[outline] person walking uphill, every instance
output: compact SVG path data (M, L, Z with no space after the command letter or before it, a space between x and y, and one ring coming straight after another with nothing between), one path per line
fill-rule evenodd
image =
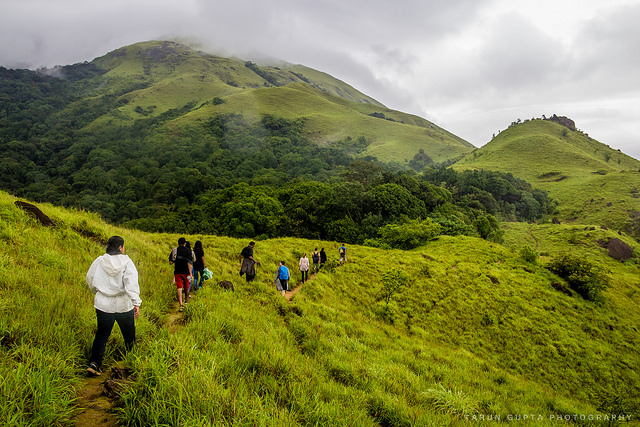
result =
M314 273L315 274L317 274L319 270L320 264L320 254L317 249L317 246L312 254L313 267Z
M184 299L188 298L189 281L192 275L192 251L186 247L186 239L182 236L178 241L178 246L175 251L175 257L173 252L170 254L169 261L174 264L174 277L177 290L177 294L179 305L180 305L179 310L184 311Z
M206 266L205 256L201 240L197 240L194 246L193 251L195 256L195 260L193 264L193 289L195 293L197 290L202 288L202 285L204 281L203 273Z
M325 263L326 265L327 260L327 256L325 251L324 248L321 248L320 253L320 267L322 267Z
M299 270L301 271L302 277L302 283L304 284L308 277L309 265L309 260L306 255L306 253L303 253L303 255L300 259L299 264Z
M344 244L339 248L339 259L340 265L343 265L346 261L346 248Z
M285 296L285 291L289 290L288 284L289 278L289 270L285 265L285 261L280 261L279 269L277 269L274 282L278 291L280 291L282 296Z
M255 278L256 274L255 265L260 265L259 261L255 260L253 255L254 251L255 242L251 241L249 245L242 250L240 256L240 277L244 274L246 275L246 281L251 282Z
M138 279L138 272L132 260L124 252L124 239L118 236L111 236L108 241L106 251L107 252L94 260L86 275L86 281L91 292L95 294L94 303L97 320L97 328L87 369L88 373L95 376L100 375L107 342L111 333L114 323L117 322L123 336L126 351L131 350L135 343L135 319L139 317L141 303Z

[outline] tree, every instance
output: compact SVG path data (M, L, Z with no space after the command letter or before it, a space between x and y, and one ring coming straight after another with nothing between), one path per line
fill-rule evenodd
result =
M404 215L412 219L420 217L426 217L427 211L423 202L413 195L405 188L397 184L388 183L376 186L369 192L373 205L373 211L381 213L385 219L392 220L396 220Z
M493 215L487 214L478 218L474 221L474 225L477 231L481 238L498 243L502 241L503 232L500 228L499 222L497 220Z
M379 298L383 300L388 305L393 296L402 291L403 287L409 284L410 280L408 275L404 271L397 269L392 269L382 274L382 286L379 292Z
M432 240L440 234L441 230L441 226L430 218L425 219L427 220L421 221L417 220L409 221L403 224L388 224L380 228L381 241L394 248L409 250L425 244L427 241Z

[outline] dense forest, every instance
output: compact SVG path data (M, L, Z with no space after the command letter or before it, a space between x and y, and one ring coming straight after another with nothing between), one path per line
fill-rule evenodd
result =
M195 107L189 104L154 117L141 110L139 120L101 127L86 125L125 100L112 93L100 95L99 88L91 87L92 77L102 72L90 63L63 67L64 79L23 70L0 69L0 169L3 189L20 197L98 212L106 220L148 231L202 233L255 238L290 236L327 239L381 246L410 247L438 234L467 234L500 241L498 220L534 221L552 213L555 206L546 193L511 175L485 171L458 172L432 163L421 153L405 165L383 163L361 154L369 142L364 138L349 138L323 146L306 138L304 119L289 120L265 114L256 125L239 114L218 115L197 126L176 128L166 124ZM89 91L98 96L85 97Z

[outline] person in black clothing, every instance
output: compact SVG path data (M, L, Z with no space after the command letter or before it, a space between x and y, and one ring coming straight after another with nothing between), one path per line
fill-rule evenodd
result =
M193 291L195 292L202 287L204 280L203 274L206 267L206 263L202 243L199 239L195 244L193 250L195 256L195 260L193 266Z
M195 255L191 247L191 243L188 241L185 242L185 247L190 251L191 255L190 261L191 269L191 273L189 276L188 285L186 289L185 288L186 294L186 301L189 301L191 298L191 293L193 289L193 276L194 272L193 268L193 264L195 261ZM183 298L184 296L184 291L183 293Z
M186 239L182 236L178 241L178 247L169 255L169 262L174 264L174 276L177 289L177 295L180 306L180 311L184 311L183 294L183 289L188 289L188 284L192 274L192 251L186 247Z
M321 248L320 255L320 267L321 267L326 263L327 259L327 257L324 248Z
M255 260L253 256L253 252L255 244L255 242L251 241L248 246L243 249L240 255L240 276L245 275L247 282L251 282L255 278L256 274L255 265L260 265L259 261Z
M320 255L316 247L313 253L312 254L312 258L314 274L318 272L320 264Z

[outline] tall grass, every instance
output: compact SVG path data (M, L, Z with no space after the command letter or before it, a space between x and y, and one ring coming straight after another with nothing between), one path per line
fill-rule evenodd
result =
M116 414L123 425L450 425L481 417L517 414L597 414L620 409L637 415L640 362L636 350L639 344L637 304L640 297L636 259L621 265L577 239L572 251L589 256L607 268L610 285L605 291L602 306L558 292L550 284L559 279L543 267L559 250L562 237L547 230L515 224L506 235L506 247L467 237L444 237L412 252L349 246L349 262L336 268L337 243L284 238L256 242L255 255L261 262L255 282L248 283L238 275L238 253L249 242L212 236L186 236L190 241L203 240L208 265L215 275L187 306L174 333L169 332L169 315L175 304L175 290L166 257L179 236L143 233L112 227L90 214L40 206L58 225L53 229L44 228L13 206L13 198L0 193L0 235L4 243L0 256L0 280L7 296L0 305L1 346L0 420L10 425L68 425L77 409L74 405L95 328L92 297L84 282L84 273L94 258L105 250L101 242L114 233L125 237L127 251L140 271L143 305L137 324L138 346L125 357L121 335L115 330L108 345L105 366L122 359L131 375L119 398ZM332 262L287 303L275 290L272 278L281 259L295 272L300 253L324 246ZM387 316L380 313L384 272L400 269L412 280L389 299ZM522 260L519 250L524 243L544 254L536 265ZM235 293L215 286L218 280L232 280Z

